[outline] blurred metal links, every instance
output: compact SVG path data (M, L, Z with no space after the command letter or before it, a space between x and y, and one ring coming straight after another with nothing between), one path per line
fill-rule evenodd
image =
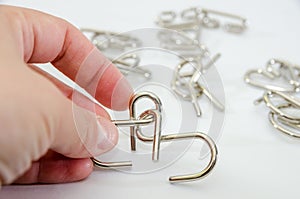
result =
M265 91L262 97L254 101L255 104L260 104L258 103L264 102L269 109L269 120L272 125L281 132L291 137L300 138L300 98L296 97L300 89L300 66L291 63L287 61L273 58L269 60L266 64L265 68L253 69L247 71L244 77L244 81L248 84L261 89Z

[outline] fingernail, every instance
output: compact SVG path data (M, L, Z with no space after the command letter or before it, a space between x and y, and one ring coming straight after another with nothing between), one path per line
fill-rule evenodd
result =
M110 150L117 144L118 140L118 130L116 126L110 121L103 117L98 117L98 136L97 145L98 151L96 155L99 155L106 152Z
M118 82L115 87L112 94L111 101L111 108L115 110L120 111L128 109L129 101L133 93L133 90L131 86L125 77L123 76Z

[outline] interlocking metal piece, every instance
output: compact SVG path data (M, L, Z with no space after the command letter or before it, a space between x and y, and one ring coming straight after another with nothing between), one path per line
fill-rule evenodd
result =
M200 132L186 133L182 133L165 135L161 135L161 127L162 119L161 117L162 105L159 98L155 94L148 92L143 92L133 95L130 101L130 120L114 120L112 121L115 125L120 126L130 126L131 134L131 144L132 150L136 150L136 142L135 135L140 140L146 142L153 142L153 152L152 159L156 162L159 158L159 151L161 142L181 140L184 139L193 139L195 138L203 140L209 146L211 155L210 160L207 166L199 172L195 173L176 176L172 176L168 179L171 183L186 182L192 181L204 178L206 176L211 172L215 165L217 160L217 150L216 146L214 142L209 136L205 134ZM138 116L135 109L136 108L136 104L141 98L146 98L151 100L154 102L156 109L149 109L145 111ZM130 161L120 162L103 162L93 158L92 159L95 165L96 166L102 168L132 166L132 163ZM147 136L142 133L140 126L147 125L154 122L155 126L153 136Z

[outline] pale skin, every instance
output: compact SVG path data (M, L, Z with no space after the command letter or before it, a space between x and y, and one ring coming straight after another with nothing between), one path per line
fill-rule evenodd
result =
M118 139L118 130L110 121L110 116L103 108L93 103L85 97L77 94L74 101L74 90L33 66L34 63L50 63L75 82L79 70L82 74L78 84L90 92L89 86L93 85L95 92L91 93L100 103L109 108L117 110L123 110L127 109L129 99L132 94L132 90L128 83L116 67L108 62L105 57L98 52L79 30L64 20L36 11L22 8L7 6L0 6L0 147L0 185L15 183L21 184L44 183L61 183L81 180L89 176L93 169L90 157L101 155L114 147ZM89 66L94 63L92 73L101 73L96 79L90 71L80 69L84 65ZM95 114L99 116L96 120Z

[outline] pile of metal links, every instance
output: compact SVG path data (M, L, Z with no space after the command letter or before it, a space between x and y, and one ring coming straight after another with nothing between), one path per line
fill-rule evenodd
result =
M160 27L157 37L161 48L175 52L178 56L183 58L174 68L173 77L169 87L182 99L191 102L198 118L202 113L198 101L201 95L205 95L218 110L224 111L224 106L204 85L199 82L200 77L220 58L220 52L212 57L207 47L200 43L200 31L204 28L208 28L212 29L221 28L228 32L237 34L245 31L246 27L246 19L239 16L217 11L195 7L186 9L178 13L171 11L164 11L159 14L155 23ZM195 180L205 177L215 166L217 155L217 149L215 143L208 135L198 132L161 135L161 127L162 115L161 113L162 105L158 96L150 92L135 93L132 98L129 106L130 118L125 120L118 120L112 121L118 126L130 126L131 148L132 152L136 150L136 138L142 142L153 142L152 159L156 162L159 158L159 152L160 142L169 141L175 141L178 139L198 138L204 140L209 146L211 155L208 165L198 173L185 175L175 176L169 178L169 182L183 182ZM107 56L119 69L125 75L132 74L141 77L149 81L152 77L151 71L141 66L141 58L138 54L132 51L126 52L131 49L137 48L143 45L140 39L129 34L120 34L109 31L103 31L86 28L80 29L99 50ZM136 101L141 98L146 98L151 99L154 103L156 108L147 110L140 115L136 115L135 105ZM132 166L131 162L103 162L93 158L95 165L102 168L109 167ZM143 134L140 127L155 123L154 128L153 136L147 136ZM116 58L115 54L121 55Z
M300 98L296 97L300 89L300 66L282 60L276 59L270 59L267 63L265 68L249 70L244 77L245 82L255 87L261 88L265 91L262 98L260 98L253 103L258 104L263 101L269 109L269 120L272 125L281 132L285 134L296 138L300 138L300 119L299 114L300 102Z

